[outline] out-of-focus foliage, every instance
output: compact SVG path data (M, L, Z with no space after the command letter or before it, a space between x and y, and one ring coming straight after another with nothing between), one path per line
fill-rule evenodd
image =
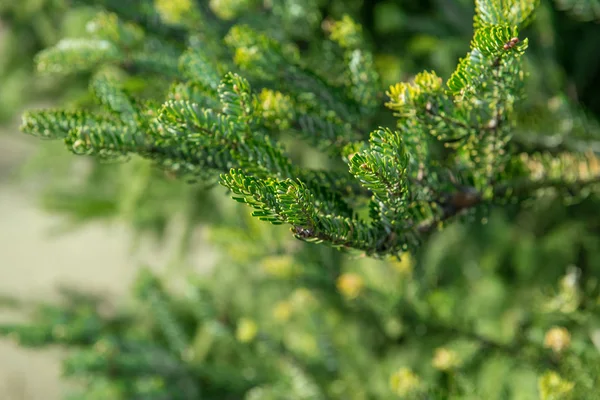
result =
M569 11L574 17L583 21L600 21L600 2L597 0L556 0L556 3L559 9Z
M127 314L107 313L102 306L70 293L64 306L37 306L31 324L5 325L0 331L28 346L65 345L72 350L64 365L66 375L86 385L74 398L155 399L593 399L600 384L599 249L598 195L585 184L598 179L599 105L593 84L597 81L599 60L591 49L600 42L597 25L578 21L558 9L561 1L477 1L478 18L470 1L320 1L316 0L222 1L161 0L132 2L107 0L69 3L69 12L89 16L84 29L58 37L36 56L37 68L56 79L89 78L90 94L62 109L26 113L23 128L38 137L59 139L74 153L96 156L74 162L47 146L32 167L44 189L45 206L83 223L93 218L120 218L139 231L163 235L175 217L183 218L182 249L194 244L192 232L199 225L209 224L210 240L223 254L214 270L206 274L156 276L143 270L134 289L135 302ZM377 261L294 239L285 228L265 224L224 198L223 188L209 188L216 175L235 167L222 181L238 199L258 208L254 215L268 221L292 223L296 237L359 249L383 259ZM485 204L436 233L437 223L426 223L423 235L403 234L411 219L454 217L464 201L475 206L483 196L500 197L492 213ZM458 191L464 198L449 196L464 185L476 191ZM403 240L410 244L413 254L404 253ZM527 182L507 180L527 176ZM400 251L400 260L387 257Z
M212 228L208 239L223 252L215 269L206 274L156 275L142 269L134 288L135 299L126 315L103 302L82 301L81 295L69 295L62 306L35 306L32 325L3 326L0 332L9 333L25 346L67 345L71 350L64 363L64 374L83 386L79 398L267 399L593 399L597 389L600 362L598 304L599 235L588 219L591 211L598 207L598 200L585 202L571 211L566 223L564 207L555 201L510 218L496 213L486 225L472 224L456 225L435 237L416 258L384 261L343 257L339 252L316 245L301 245L282 230L262 223L243 211L231 215L231 221Z
M81 95L81 85L74 84L72 78L67 86L64 81L58 80L54 77L43 76L35 73L33 59L35 54L43 49L53 45L63 36L77 36L84 31L85 25L93 11L85 8L70 8L68 2L61 0L24 0L22 1L3 1L0 5L0 122L4 122L27 104L34 102L55 102L63 95L66 99Z

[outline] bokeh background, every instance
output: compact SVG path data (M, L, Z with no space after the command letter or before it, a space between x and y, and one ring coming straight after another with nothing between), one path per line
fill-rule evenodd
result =
M147 265L159 270L169 266L169 256L178 239L160 246L147 240L134 248L131 241L132 233L130 227L120 222L99 222L87 224L74 230L65 226L65 217L45 211L39 201L40 192L36 185L22 179L23 169L39 151L39 142L18 133L18 118L12 114L3 123L0 133L0 228L0 297L14 297L25 300L37 300L56 301L57 291L61 286L73 287L113 299L117 303L126 300L129 289L136 275L136 266ZM60 361L64 353L60 349L28 350L18 346L10 340L2 339L0 343L0 399L11 400L49 400L60 399L67 383L60 379ZM202 241L198 240L198 246L190 257L190 265L200 271L213 265L215 258L211 246L202 246ZM23 315L3 309L0 312L0 322L23 320Z

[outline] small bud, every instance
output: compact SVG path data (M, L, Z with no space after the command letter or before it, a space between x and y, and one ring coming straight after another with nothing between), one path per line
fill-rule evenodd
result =
M242 318L239 322L237 326L236 333L236 339L243 343L247 343L252 341L256 337L258 330L258 326L252 319Z
M447 371L452 369L459 365L458 355L454 351L444 348L437 348L432 363L432 365L437 369L443 371Z
M564 399L574 388L574 383L563 379L555 371L547 371L538 381L538 388L540 395L540 400Z
M553 327L546 333L544 341L544 346L551 349L556 353L560 353L564 350L569 347L571 341L571 337L569 332L566 328L562 327Z
M508 42L504 44L503 49L506 50L512 49L520 40L516 37L512 37Z
M191 0L155 0L154 4L157 11L163 20L166 22L174 24L181 23L182 20L192 12L194 6Z
M273 317L277 320L283 322L287 321L291 317L292 311L292 306L290 302L288 301L282 301L278 303L277 304L273 310Z
M338 289L346 298L353 299L358 297L361 292L364 285L363 279L359 275L351 273L342 274L338 279L337 284Z
M421 382L418 376L411 370L408 368L405 367L401 368L391 375L389 384L392 390L396 395L404 397L409 395L414 394L420 390L421 386Z
M334 26L335 22L328 18L326 18L322 21L321 27L325 33L330 33Z

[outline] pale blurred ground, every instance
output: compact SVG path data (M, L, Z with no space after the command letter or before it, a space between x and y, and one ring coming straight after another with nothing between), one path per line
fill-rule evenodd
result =
M20 136L13 127L9 132L0 131L0 294L32 299L55 299L57 285L62 284L107 295L112 299L125 299L125 295L136 273L136 268L146 261L153 267L164 267L168 258L169 250L155 251L147 246L134 255L131 251L131 237L123 226L91 224L71 233L57 235L50 232L61 219L46 214L37 207L35 193L9 178L17 166L30 155L35 142ZM0 400L60 400L64 385L60 380L60 350L25 350L4 339L0 339ZM208 248L200 248L192 260L201 267L210 264L213 256ZM16 317L0 310L0 321Z

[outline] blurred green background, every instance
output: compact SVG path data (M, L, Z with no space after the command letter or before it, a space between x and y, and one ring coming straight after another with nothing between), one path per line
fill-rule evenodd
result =
M38 51L54 44L62 37L81 34L94 10L87 8L76 8L62 0L28 0L22 1L0 0L0 227L0 299L8 296L31 300L57 300L57 288L66 285L111 298L125 297L135 276L137 265L147 264L162 268L168 265L170 250L176 245L177 237L164 247L157 247L154 242L142 243L136 250L132 246L132 229L120 221L91 223L72 232L64 217L44 209L44 186L49 174L54 178L52 186L58 188L68 175L65 170L74 161L58 143L43 143L19 133L20 113L27 107L50 107L80 96L87 88L86 82L67 82L42 77L34 73L33 58ZM60 358L65 353L59 349L37 350L26 350L3 338L0 342L0 400L52 400L60 398L68 384L61 380ZM200 245L191 258L200 269L213 263L211 248ZM24 320L22 315L2 308L0 315L0 322ZM74 168L86 167L86 160L78 160Z

